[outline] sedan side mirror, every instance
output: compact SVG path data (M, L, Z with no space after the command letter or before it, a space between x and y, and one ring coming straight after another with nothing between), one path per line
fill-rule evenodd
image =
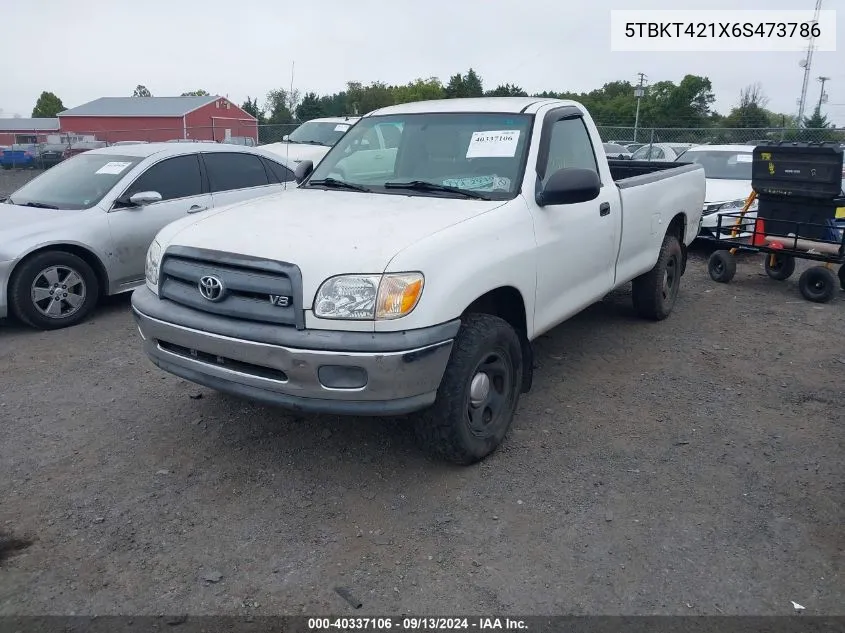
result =
M285 142L289 141L290 137L289 135L285 135L282 137L282 141Z
M538 206L569 204L591 201L597 198L601 191L601 181L599 175L594 170L575 168L564 168L553 173L546 184L535 196Z
M162 197L160 193L153 191L145 191L133 194L129 199L129 203L134 206L143 206L161 201Z
M314 166L313 161L309 160L304 160L297 164L294 174L296 183L301 184L313 171Z

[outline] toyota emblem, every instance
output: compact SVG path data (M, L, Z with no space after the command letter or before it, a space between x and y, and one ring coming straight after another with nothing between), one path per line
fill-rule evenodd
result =
M222 282L219 278L212 276L202 276L198 285L198 289L202 297L213 302L218 302L224 298L224 286Z

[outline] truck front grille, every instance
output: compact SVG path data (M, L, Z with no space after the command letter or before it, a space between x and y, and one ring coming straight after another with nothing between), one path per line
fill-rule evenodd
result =
M304 328L302 308L301 277L298 267L288 263L247 257L235 254L182 247L170 247L162 260L159 284L160 297L196 310L243 320Z

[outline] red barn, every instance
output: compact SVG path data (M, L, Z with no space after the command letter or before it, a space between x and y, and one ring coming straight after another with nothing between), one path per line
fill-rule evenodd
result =
M32 144L46 142L47 134L59 134L59 120L55 118L0 118L0 146L7 146L15 144Z
M257 143L257 119L224 97L216 96L186 96L182 97L104 97L62 112L58 116L62 132L95 136L97 140L110 142L135 140L146 141L165 141L177 139L223 141L231 137L242 137L251 138Z

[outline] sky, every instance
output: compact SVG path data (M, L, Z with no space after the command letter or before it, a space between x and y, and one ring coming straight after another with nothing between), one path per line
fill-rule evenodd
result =
M439 76L445 83L451 75L473 67L489 89L509 81L529 91L587 91L613 80L635 80L641 71L652 81L679 80L686 74L704 75L712 80L718 112L728 113L744 87L759 81L773 111L795 113L803 79L799 53L728 52L610 52L610 10L615 9L813 9L814 0L568 0L325 0L313 3L272 0L144 0L86 0L80 4L47 0L0 0L3 22L16 27L3 29L4 50L22 53L0 56L0 116L29 116L38 96L44 89L56 93L69 108L103 96L130 96L136 85L145 84L155 96L171 96L200 88L241 103L250 95L262 102L269 89L290 87L294 66L293 86L301 92L331 93L343 90L347 81L403 83L418 77ZM808 97L812 110L819 96L818 75L831 77L825 89L830 98L822 110L836 125L845 126L845 42L839 43L840 52L815 52ZM845 0L824 0L823 8L837 10L837 31L845 35Z

